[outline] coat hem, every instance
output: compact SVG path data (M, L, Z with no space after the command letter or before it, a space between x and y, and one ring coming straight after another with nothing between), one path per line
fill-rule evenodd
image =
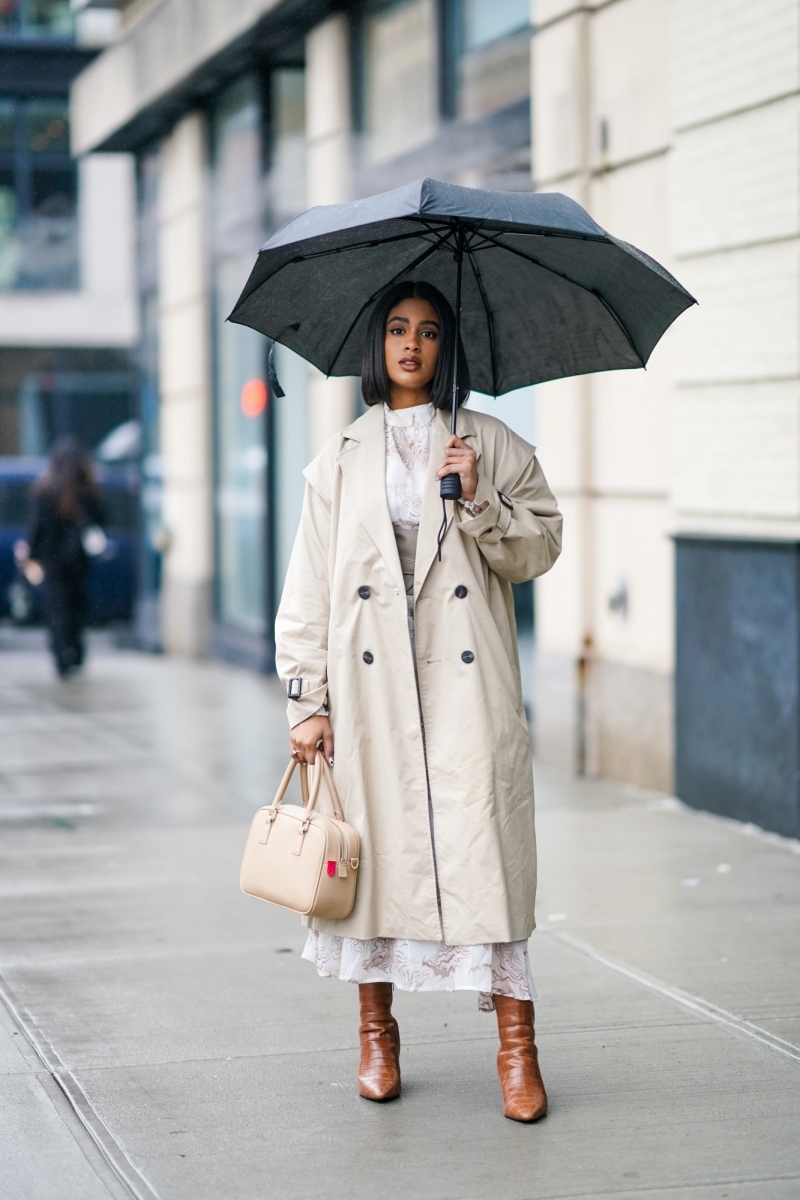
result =
M455 937L451 939L443 935L438 925L411 931L406 927L374 927L350 926L347 919L337 920L319 920L312 918L304 918L303 923L306 927L322 933L360 940L370 940L378 938L404 940L441 942L447 946L467 946L522 941L530 938L537 927L535 921L519 928L507 927L497 930L481 929L467 937Z

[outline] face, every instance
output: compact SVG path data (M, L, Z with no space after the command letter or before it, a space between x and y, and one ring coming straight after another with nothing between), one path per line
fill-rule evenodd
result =
M439 318L431 302L414 298L401 301L393 307L387 319L385 337L385 362L390 385L416 390L429 389L435 373L439 354L440 336Z

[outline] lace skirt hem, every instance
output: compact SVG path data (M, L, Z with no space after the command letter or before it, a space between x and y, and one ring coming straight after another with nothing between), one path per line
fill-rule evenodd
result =
M447 991L466 990L478 992L480 1011L494 1011L493 994L534 1001L539 999L531 973L526 941L465 946L447 946L441 943L388 938L360 939L345 938L310 930L302 955L304 959L312 963L320 976L356 983L387 982L404 991Z

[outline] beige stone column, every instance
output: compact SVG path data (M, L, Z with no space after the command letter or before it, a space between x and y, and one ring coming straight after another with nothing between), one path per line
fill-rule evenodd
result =
M536 667L534 677L534 723L536 752L541 761L585 772L593 767L589 693L594 652L594 588L592 379L584 376L542 385L537 390L537 416L542 463L563 510L565 522L564 550L556 572L536 583ZM534 122L532 167L537 190L564 192L583 206L589 208L589 6L566 0L538 0L535 16L538 31L532 40L531 93Z
M306 74L307 202L309 207L349 201L352 191L352 153L349 22L345 14L336 14L312 29L306 38ZM310 452L315 455L327 439L353 419L355 390L352 378L326 378L313 368L309 368L309 408L311 439Z
M669 355L674 333L669 331L650 359L647 371L610 372L546 384L537 389L539 442L543 467L565 513L564 552L554 571L537 583L537 663L535 679L535 737L539 760L666 790L670 788L672 760L673 554L670 540L668 434L672 396ZM669 0L623 0L601 5L585 0L537 0L532 82L534 177L537 189L566 193L589 210L604 228L644 249L670 269L669 214L668 26Z
M197 112L184 117L162 143L159 205L160 351L160 426L164 479L164 519L169 543L164 558L162 597L162 638L166 652L200 657L207 652L211 626L211 597L213 570L211 400L206 235L206 141L205 118Z

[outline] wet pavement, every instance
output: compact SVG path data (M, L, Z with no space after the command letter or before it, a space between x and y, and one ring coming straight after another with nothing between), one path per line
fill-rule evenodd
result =
M353 986L321 979L299 958L305 938L298 918L242 896L237 885L238 862L251 812L270 797L287 757L284 702L277 682L234 668L113 652L102 640L85 679L57 684L36 644L0 640L0 1016L0 1200L80 1200L133 1196L145 1200L305 1200L309 1196L438 1200L533 1200L597 1196L652 1200L796 1200L800 1195L800 844L689 810L668 798L536 770L541 892L530 956L540 994L536 1034L552 1105L546 1120L530 1128L503 1120L494 1065L496 1028L471 995L398 995L405 1094L391 1105L372 1105L356 1095L357 995Z

